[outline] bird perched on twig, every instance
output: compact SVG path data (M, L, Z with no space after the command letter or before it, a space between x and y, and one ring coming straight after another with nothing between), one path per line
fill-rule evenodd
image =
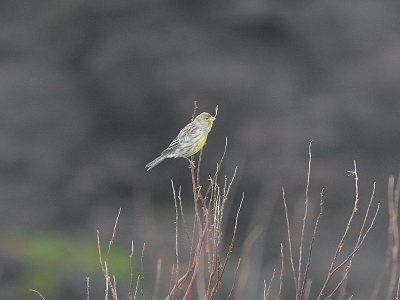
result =
M217 114L217 107L215 117L206 112L199 114L192 122L188 124L180 131L178 135L170 144L164 151L162 151L161 155L146 165L145 167L148 171L156 166L167 158L179 158L177 157L187 158L199 152L203 148L206 143L207 138L209 133L210 132Z

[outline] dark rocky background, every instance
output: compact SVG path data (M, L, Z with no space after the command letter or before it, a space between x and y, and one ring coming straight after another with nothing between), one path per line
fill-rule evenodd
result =
M190 181L186 161L169 160L147 174L143 166L158 154L191 118L194 99L199 101L200 111L212 111L219 104L219 115L204 152L203 174L205 181L222 153L227 135L229 148L223 172L229 175L238 167L231 217L243 191L246 195L233 267L242 243L256 225L264 229L247 264L253 270L245 299L261 297L263 279L270 278L273 269L279 262L279 244L286 241L280 187L285 187L290 211L296 224L301 218L307 170L308 142L313 139L313 161L310 191L313 215L318 205L320 188L325 187L326 208L321 226L312 277L316 290L320 284L352 206L354 195L354 180L346 174L357 160L360 180L361 209L369 199L373 181L377 181L377 198L383 205L377 224L355 262L348 291L358 299L365 299L371 292L374 281L381 268L385 250L387 178L399 172L400 56L400 5L398 1L267 1L261 0L211 1L101 0L21 1L3 0L0 5L0 279L1 299L37 299L26 290L35 287L50 299L83 299L85 294L85 276L91 276L93 297L100 297L103 290L96 254L96 229L100 229L104 242L109 238L118 209L122 208L115 250L115 266L123 294L129 274L128 257L132 238L139 254L142 243L146 242L146 265L151 279L158 257L164 257L164 278L169 278L170 262L174 257L174 210L171 195L170 179L183 186L183 192L190 200ZM291 298L291 279L286 280L285 297ZM152 282L148 279L149 296Z

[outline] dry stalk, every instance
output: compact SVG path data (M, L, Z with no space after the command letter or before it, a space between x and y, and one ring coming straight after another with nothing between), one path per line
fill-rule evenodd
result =
M144 286L145 282L144 273L144 257L145 245L146 245L144 242L141 255L141 294L142 300L144 300Z
M354 160L354 171L350 171L351 175L354 175L355 179L355 183L356 189L355 199L353 209L348 221L346 228L339 242L334 255L332 259L330 267L327 276L321 289L318 295L317 300L321 299L325 293L325 291L330 280L335 273L345 265L348 265L348 269L350 267L349 263L360 248L363 244L366 237L369 233L373 226L377 215L379 211L380 203L378 203L375 213L372 219L368 228L363 232L364 226L365 228L365 223L369 215L369 211L373 200L374 190L366 212L364 216L364 222L359 234L359 238L353 250L340 264L336 265L339 252L340 252L343 246L351 225L353 219L355 214L358 209L359 194L358 193L358 177L356 163ZM330 294L324 299L330 299L342 284L347 276L348 270L347 268L346 272L346 276L342 278Z
M132 296L133 280L133 262L134 244L132 239L131 244L131 252L129 256L130 273L129 290L127 298L127 300L132 300Z
M399 201L400 177L399 177L396 186L394 183L394 178L392 175L389 180L389 193L388 197L389 203L388 202L390 214L389 212L390 220L389 218L390 226L390 230L392 242L391 248L389 249L390 257L390 263L391 267L390 274L386 298L388 300L392 299L395 288L396 283L398 276L398 264L399 242L399 230L398 217Z
M140 274L139 274L136 281L136 285L134 295L133 300L137 300L136 299L138 292L139 282L141 277Z
M393 196L397 197L397 203L398 203L400 184L400 175L398 178L396 186L395 192L393 192L394 186L394 177L390 175L388 183L388 220L389 218L387 233L388 241L387 239L386 256L385 261L382 270L377 278L372 292L369 300L376 300L379 293L385 277L389 274L389 269L392 264L392 275L393 273L393 267L392 262L394 258L398 259L394 252L398 248L394 245L398 244L398 237L396 242L396 236L395 232L398 231L398 209L395 209L395 199ZM387 290L386 295L390 300L390 294ZM389 284L392 284L390 279L388 279Z
M342 235L332 259L326 278L316 299L321 300L332 277L336 273L343 267L346 266L339 282L336 286L325 299L331 299L346 280L355 255L363 244L374 224L380 207L380 203L378 203L375 211L367 229L365 229L370 213L371 206L374 199L375 191L375 182L370 200L368 204L367 209L364 215L363 223L359 232L357 241L351 253L339 264L337 261L352 224L353 219L358 209L359 197L358 178L356 162L354 160L354 170L349 172L355 179L355 197L353 209L347 222L346 227ZM311 141L309 147L309 160L307 178L307 183L305 197L305 206L301 232L300 236L299 255L297 270L297 275L295 268L292 246L292 236L284 190L282 187L282 195L284 207L288 238L289 250L289 257L294 284L295 288L296 300L304 300L307 293L307 298L310 291L306 291L308 276L311 264L311 258L319 223L323 210L323 190L321 191L320 204L320 211L316 219L308 253L307 262L305 266L304 273L302 273L302 268L303 250L306 222L308 218L308 195L310 179L311 161ZM342 298L345 294L345 286L343 286L341 293ZM397 269L391 273L397 275ZM394 285L392 285L394 291Z
M311 264L311 260L313 248L319 223L321 217L323 212L323 197L324 189L322 189L320 195L320 210L315 222L314 228L309 248L306 267L304 272L304 276L302 286L300 292L300 299L304 299L305 297L305 293L306 285Z
M281 267L279 281L279 287L278 294L276 300L279 300L281 296L282 289L283 283L284 265L284 258L283 249L283 245L281 242L280 249Z
M44 296L38 291L33 289L28 289L28 291L36 293L38 296L39 294L39 298L40 296L42 300L46 300Z
M179 277L179 252L178 237L179 219L179 215L177 203L177 198L173 181L171 178L171 184L173 192L173 196L175 209L175 246L176 266L176 283Z
M344 299L346 293L348 274L352 265L352 263L354 256L349 260L349 261L345 269L342 272L341 279L342 280L338 283L341 284L340 292L338 298L339 300ZM369 213L375 194L376 182L374 182L373 185L373 189L371 195L363 221L358 237L355 247L360 243L362 237ZM356 193L358 193L358 188L356 188Z
M201 151L197 161L190 159L193 198L194 204L194 220L193 229L191 237L188 267L183 275L177 276L167 295L166 300L172 299L177 292L183 289L184 294L182 299L187 299L191 296L196 280L199 286L204 286L206 290L198 289L199 297L205 299L212 299L220 287L225 268L232 251L236 234L239 214L244 198L242 197L236 216L232 237L225 258L221 260L220 252L222 243L223 231L224 208L230 192L232 184L237 172L237 167L230 181L225 177L222 189L218 183L220 168L226 153L227 143L226 139L224 151L213 176L209 178L209 183L207 189L203 193L200 178L200 170L202 154ZM178 215L180 209L183 221L184 219L180 193L177 195L173 184L172 184L175 207L176 238L175 245L177 249L178 245L178 228L179 224ZM207 286L202 285L198 280L204 280L204 274L201 272L203 264L201 257L207 252L207 258L206 260L208 273ZM179 254L176 249L176 261L175 271L180 268ZM179 201L179 208L178 210L177 198ZM204 296L200 295L204 292Z
M233 290L234 290L235 285L238 272L239 266L240 268L241 259L239 258L237 266L234 274L234 278L229 294L227 298L228 299L226 300L231 299Z
M301 278L302 270L301 272L302 260L302 255L304 239L305 231L305 227L307 219L308 214L309 192L310 179L311 167L311 162L312 158L311 149L312 141L310 141L309 146L309 151L308 149L309 155L308 166L307 179L305 195L304 206L304 214L302 222L302 226L300 240L299 252L297 281L296 294L296 299L301 299L302 295L300 294L302 294L301 290L304 289L300 286L301 284Z
M89 277L86 277L86 290L87 300L90 300L90 288L89 281Z
M271 278L268 285L268 289L266 285L266 281L264 279L264 287L263 296L263 300L267 300L269 295L269 291L270 293L272 283L275 276L276 269L274 267L273 272Z
M285 195L284 188L282 188L282 196L284 204L285 215L287 228L288 239L289 249L289 257L292 271L293 281L294 279L294 284L296 291L296 298L298 296L296 273L294 265L293 254L292 247L291 232L289 219L288 212Z
M108 248L106 256L106 258L103 262L102 255L102 253L100 243L100 233L98 229L97 232L97 239L98 255L101 269L106 281L105 295L105 299L107 300L108 298L109 290L111 290L112 298L116 300L118 299L117 292L114 284L109 275L108 268L107 264L112 245L114 242L116 230L117 225L121 211L121 208L120 208L117 215L114 225L113 232L108 244Z

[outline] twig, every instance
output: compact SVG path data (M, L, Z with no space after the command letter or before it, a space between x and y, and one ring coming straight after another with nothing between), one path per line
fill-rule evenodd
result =
M175 189L174 184L172 179L171 178L171 183L173 192L173 196L175 208L175 246L176 266L176 281L178 280L179 276L179 254L178 235L179 219L179 215L176 197Z
M394 238L393 233L394 231L393 226L397 226L397 216L396 218L397 210L395 213L393 202L391 197L393 186L394 178L391 176L388 183L388 211L389 219L387 231L387 240L386 255L384 264L382 270L377 278L372 292L368 300L375 300L379 294L385 275L389 272L389 268L391 264L392 257L392 253L394 246ZM398 181L398 183L400 179L400 175ZM396 186L399 188L399 184ZM387 292L387 297L389 294Z
M341 250L343 246L351 225L353 219L355 214L358 209L358 203L359 199L358 194L358 176L357 171L356 162L354 159L354 170L350 171L348 171L349 174L354 176L355 180L356 192L354 204L352 211L347 223L346 228L339 242L335 252L329 269L328 274L318 296L317 300L319 300L322 296L332 275L331 273L334 268L338 255Z
M202 148L199 153L197 165L196 182L196 186L199 190L198 189L198 194L197 198L200 198L200 174L202 158L203 150Z
M297 285L298 287L297 283L296 274L294 265L292 248L291 235L290 224L288 215L288 211L286 202L284 188L282 188L282 196L284 204L285 215L286 219L287 230L289 247L289 257L291 265L292 272L294 283L294 284L296 291L296 295L298 294Z
M90 295L89 291L90 293L89 281L89 277L86 277L86 288L87 300L90 300Z
M100 234L98 229L97 232L97 243L99 260L101 269L106 280L106 286L107 284L105 299L107 300L108 296L108 291L110 288L112 295L113 299L117 299L117 294L114 286L111 280L109 275L107 263L108 259L115 236L116 228L121 210L121 208L120 208L115 221L113 233L111 238L109 241L108 249L107 253L106 258L103 262L102 257L102 253L100 243Z
M338 300L341 300L345 298L347 285L348 274L352 265L352 263L354 256L349 260L347 267L343 270L341 283L342 281L343 283L341 287L339 295ZM363 222L361 227L355 247L360 243L367 220L371 206L372 203L375 195L376 182L374 182L372 191L369 203L368 204L366 212L364 216Z
M216 118L218 113L218 104L215 108L215 113L214 118Z
M276 269L274 267L273 272L271 278L268 285L268 287L267 289L266 282L264 279L264 285L263 300L267 300L271 287L273 280L275 276Z
M211 292L208 297L208 299L212 299L213 296L220 285L226 266L228 259L229 259L233 249L235 239L237 228L238 220L241 209L244 199L244 194L243 192L241 201L238 209L236 215L234 228L230 244L227 251L224 262L222 264L219 275L218 274L217 282L213 288L212 288Z
M145 284L144 279L144 256L145 246L146 244L144 243L143 245L141 257L141 294L142 300L144 300L145 299L144 294L144 282Z
M199 101L195 100L193 106L194 106L193 109L193 114L191 120L192 121L193 121L196 115L196 114L198 107L198 102Z
M326 288L327 284L332 276L341 268L356 254L363 244L366 237L372 228L380 208L380 203L377 203L377 208L370 224L360 241L360 242L350 254L339 264L331 270L328 273L327 279L326 280L318 296L317 300L321 298L323 295ZM342 279L332 292L329 295L326 299L330 299L340 286L342 283L344 279Z
M389 220L390 222L392 242L392 246L390 250L390 259L391 269L389 282L387 292L386 299L388 300L392 299L395 288L396 282L397 277L398 279L398 264L399 242L399 232L398 217L399 195L399 183L400 177L398 178L397 187L394 183L394 178L392 175L389 179L388 194L389 203L388 203L391 213L389 214L390 218Z
M118 300L118 296L116 282L115 275L113 275L113 284L115 292L115 295L114 300Z
M38 291L33 289L29 289L27 290L35 293L38 294L41 298L42 300L46 300L44 296Z
M320 209L319 213L315 222L314 229L309 249L306 267L305 269L303 281L300 293L300 299L303 299L305 292L306 283L308 278L308 274L310 269L311 262L312 252L319 223L319 221L322 215L323 211L323 197L324 189L322 189L320 195Z
M309 146L309 155L308 166L307 179L305 196L304 207L304 214L302 223L302 227L300 239L299 253L298 266L298 274L296 292L296 299L301 299L300 290L301 292L301 286L300 288L301 280L301 274L302 258L303 244L304 242L305 228L308 212L308 207L309 197L308 197L310 181L311 165L311 161L312 157L311 150L312 141L310 141Z
M129 290L127 300L131 300L132 298L132 294L131 296L133 285L133 262L134 244L132 239L131 244L131 252L129 256L130 274Z
M188 243L190 246L189 261L191 260L191 256L193 248L193 243L190 238L189 232L187 227L185 218L183 210L181 194L181 186L179 186L178 196L180 212L182 219L182 221L184 229L188 242Z
M136 300L136 295L137 297L139 283L141 276L140 274L139 274L136 281L136 285L134 295L133 300Z
M108 249L106 257L106 261L108 261L109 256L112 244L113 244L115 236L116 230L117 225L119 217L121 212L121 208L120 207L115 221L115 222L113 230L112 236L109 242Z
M239 266L240 268L241 258L239 258L237 266L235 271L234 276L233 282L228 296L227 299L227 300L231 299L232 293L234 289L235 285L238 272Z
M105 270L105 275L104 275L106 280L105 289L105 300L108 300L109 288L109 278L108 271L107 262L104 262L105 269L106 271Z
M283 246L282 242L280 245L280 251L281 263L281 267L279 281L279 287L278 294L276 299L279 300L281 296L283 282L284 264Z
M190 298L190 293L192 289L194 281L196 278L198 268L199 264L200 256L204 243L204 240L206 232L204 229L201 234L199 238L198 244L195 251L193 261L193 268L191 274L192 276L183 298L181 299L186 300ZM205 224L205 228L207 228L208 224Z
M173 287L172 283L174 280L175 269L175 265L173 263L170 276L169 289L169 291L172 291L172 285ZM173 299L174 295L173 296L172 294L171 299ZM176 283L175 284L176 286Z

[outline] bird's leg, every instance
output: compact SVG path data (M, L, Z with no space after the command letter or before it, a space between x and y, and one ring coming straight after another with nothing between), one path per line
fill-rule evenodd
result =
M191 168L195 169L195 162L193 160L186 157L185 158L189 163L189 168Z

